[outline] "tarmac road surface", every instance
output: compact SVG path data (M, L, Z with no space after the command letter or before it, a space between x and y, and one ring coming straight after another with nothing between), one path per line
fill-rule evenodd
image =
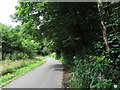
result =
M4 87L2 88L62 88L63 71L63 67L60 61L50 58L46 58L46 63L39 67L29 72L17 79L12 82Z

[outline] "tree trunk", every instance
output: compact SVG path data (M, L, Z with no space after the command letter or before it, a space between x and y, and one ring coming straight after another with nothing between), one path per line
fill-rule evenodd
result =
M105 12L104 11L102 4L102 0L98 0L98 8L100 15L102 28L103 38L105 45L105 47L108 54L110 49L107 37L107 29L104 22L103 17Z

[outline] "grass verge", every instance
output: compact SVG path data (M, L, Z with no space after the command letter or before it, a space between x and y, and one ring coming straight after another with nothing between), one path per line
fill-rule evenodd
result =
M2 69L5 75L1 76L0 79L1 83L0 88L3 87L11 82L16 79L23 75L31 70L32 70L41 65L44 64L45 60L45 58L41 57L36 57L36 59L34 60L25 60L15 61L10 63L9 61L9 63L5 62L2 63L3 66L1 70L2 72ZM8 65L9 64L8 68L9 67L10 68L5 69L6 65ZM17 64L15 64L16 62ZM17 66L18 65L18 68Z

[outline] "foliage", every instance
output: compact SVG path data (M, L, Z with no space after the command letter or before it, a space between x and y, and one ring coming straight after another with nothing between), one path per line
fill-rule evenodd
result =
M47 51L56 52L56 53L58 57L62 56L65 58L65 62L68 64L71 64L73 60L73 56L75 55L76 51L84 48L91 47L92 47L92 42L95 41L96 33L98 29L99 25L99 17L97 17L97 13L96 3L90 3L88 6L88 3L58 3L43 2L39 3L29 2L22 2L19 4L21 5L15 8L19 11L15 14L15 18L18 20L21 20L24 27L26 31L26 33L32 34L35 37L40 38L37 40L44 40L44 38L47 42L46 46L48 45L49 47L45 47L44 49L45 53ZM35 27L39 27L40 28L34 29L34 32L28 32L30 31ZM92 17L92 15L96 15L96 17ZM96 12L91 12L95 10ZM92 22L95 21L96 21L96 23ZM81 9L85 9L84 11ZM26 21L30 20L29 21L29 22ZM72 52L72 53L69 52L73 51ZM39 32L39 36L38 34Z
M55 58L56 58L56 53L55 52L51 54L46 57Z
M22 28L24 33L31 36L32 37L34 37L36 41L42 42L41 47L40 51L41 49L45 56L46 55L53 53L51 52L56 52L57 59L58 58L62 58L63 61L64 59L65 64L71 66L69 67L74 67L75 72L73 75L73 84L71 85L77 84L79 84L75 86L82 88L109 88L114 86L115 83L115 85L119 85L120 79L119 75L120 67L119 69L120 54L119 56L120 51L119 47L120 43L120 35L119 31L120 17L118 12L120 12L120 2L102 3L101 8L103 16L98 15L100 14L100 13L98 9L98 4L94 2L95 3L81 3L53 2L55 3L49 2L21 2L20 1L19 6L16 7L17 12L13 16L14 19L22 22ZM102 30L106 27L106 38L109 38L106 42L104 41L105 37L102 34ZM105 45L107 41L109 46L110 46L110 50L106 52ZM103 29L102 25L100 24L101 20L101 18L104 24L104 28ZM101 75L101 79L98 78L99 75Z
M114 85L112 81L112 80L116 80L117 83L119 81L115 78L117 78L114 71L114 68L109 65L110 62L111 64L111 62L102 56L103 57L98 57L94 56L90 57L86 56L84 58L78 57L74 58L76 59L75 62L75 67L74 65L75 71L73 75L73 78L71 82L72 87L75 87L73 83L77 82L76 83L78 84L76 88L110 88L112 87L113 89L113 85ZM107 60L108 62L105 61ZM116 72L118 72L117 70Z
M29 57L26 53L20 52L15 52L13 53L9 54L11 53L7 54L3 54L2 57L3 60L12 60L13 61L23 59L29 58Z
M120 52L120 34L119 30L120 26L119 23L120 25L120 20L119 16L120 18L120 12L119 14L120 10L120 2L113 2L109 3L105 3L103 4L104 12L105 12L104 15L105 15L104 20L106 23L107 31L108 41L110 48L111 49L107 52L106 53L105 48L104 44L106 44L102 41L102 37L100 35L98 41L93 43L95 50L97 56L103 55L108 58L112 60L113 62L114 63L110 63L117 69L120 70L119 66L118 62L119 64L120 58L119 54Z
M34 57L35 53L37 53L39 48L40 48L40 43L37 42L29 35L24 34L23 31L22 31L20 26L16 26L15 28L11 28L7 26L0 24L0 28L2 29L2 51L3 55L2 59L4 60L7 59L15 60L27 58L31 58Z

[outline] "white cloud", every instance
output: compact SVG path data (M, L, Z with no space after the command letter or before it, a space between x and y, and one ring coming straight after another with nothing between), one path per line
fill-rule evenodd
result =
M12 18L11 20L10 15L13 15L15 12L15 6L19 5L18 4L18 2L17 4L18 0L1 0L0 3L0 23L8 25L13 26L13 27L19 24L20 24L20 22L18 23L12 22Z

